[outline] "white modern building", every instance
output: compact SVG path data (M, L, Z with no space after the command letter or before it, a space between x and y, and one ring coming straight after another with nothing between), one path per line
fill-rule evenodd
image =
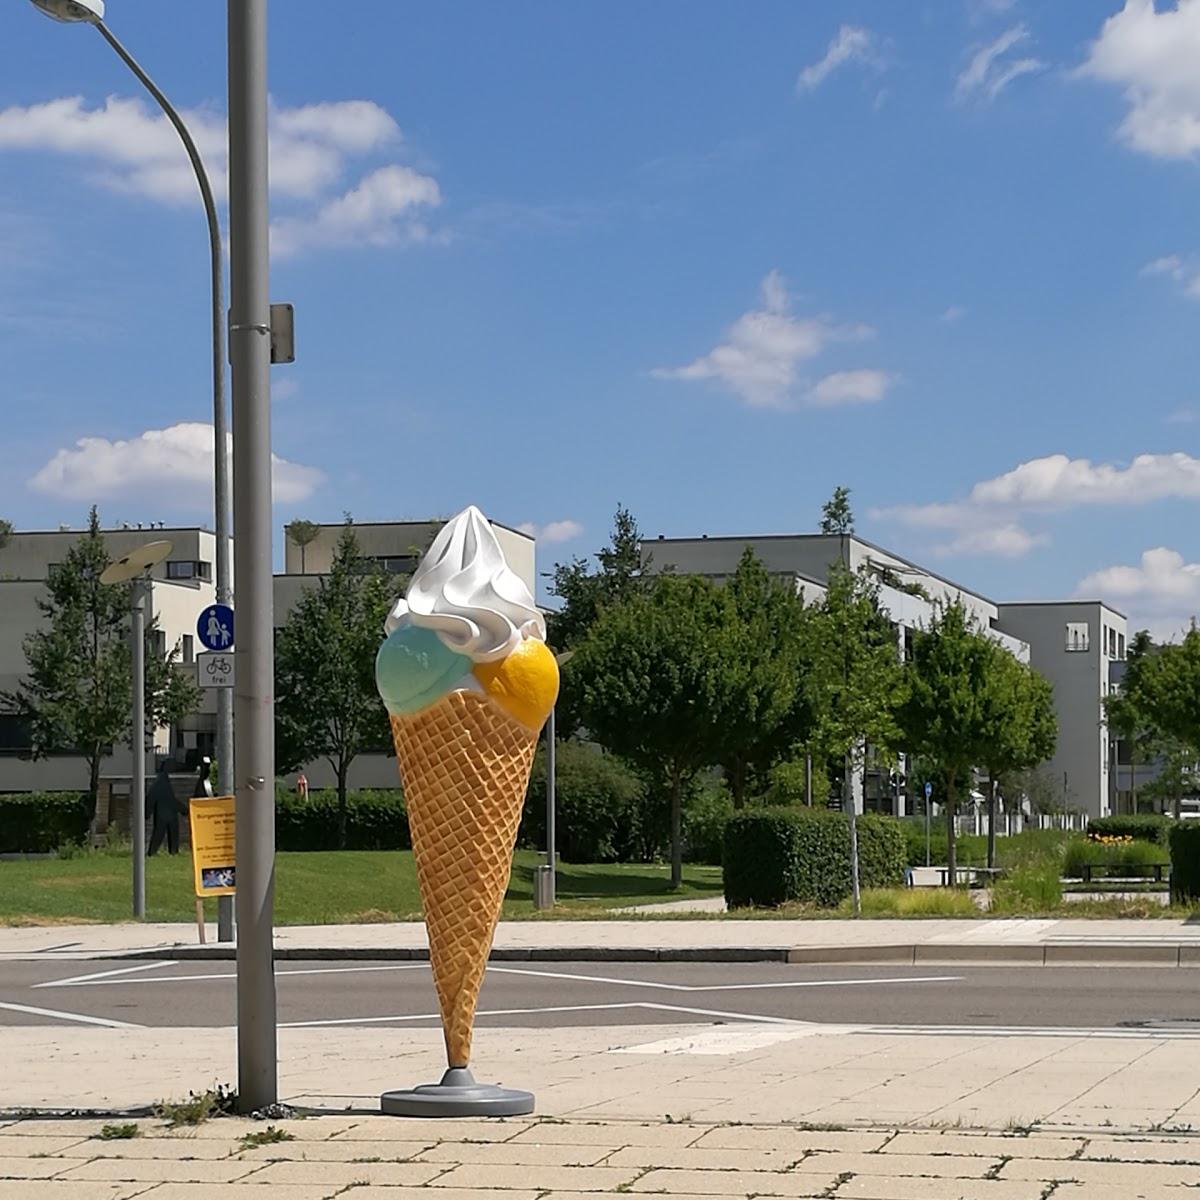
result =
M182 669L196 671L196 623L201 611L215 600L215 534L201 527L169 528L150 524L103 530L109 556L116 559L148 541L167 540L173 544L169 557L150 572L150 608L158 622L159 650L177 646ZM83 534L84 530L64 528L53 531L14 532L0 549L0 692L12 692L26 673L24 640L43 621L37 602L44 597L49 570ZM29 756L28 735L14 715L0 711L0 792L83 789L87 784L87 766L77 755L66 753L34 761ZM436 534L440 521L354 524L362 556L390 574L409 575ZM328 571L342 524L318 525L314 539L302 548L285 535L285 571L274 579L275 622L281 625L303 592ZM216 691L204 690L198 710L173 727L154 731L155 754L188 769L195 768L201 756L215 754ZM519 531L492 523L509 564L535 593L535 539ZM380 753L360 756L351 769L351 787L398 787L396 763L382 748ZM102 763L101 776L114 781L113 794L126 794L131 765L128 746L115 746ZM334 779L328 764L318 760L304 768L312 788L330 785Z
M745 548L750 547L771 573L791 579L809 601L822 598L830 569L839 561L852 571L866 570L878 580L881 606L895 626L902 646L910 644L913 631L928 625L937 604L960 600L982 629L1024 663L1030 663L1053 683L1060 732L1057 751L1044 769L1065 784L1063 795L1068 807L1099 817L1114 809L1109 770L1110 745L1103 717L1103 699L1108 693L1110 663L1124 659L1127 636L1125 617L1101 602L999 603L855 535L798 534L644 539L641 548L649 569L699 574L720 581L732 575ZM863 792L866 806L902 814L913 807L903 794L890 796L868 777Z

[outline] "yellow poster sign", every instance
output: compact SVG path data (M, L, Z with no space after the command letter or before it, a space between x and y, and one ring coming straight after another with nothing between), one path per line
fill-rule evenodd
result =
M195 892L198 897L229 895L235 894L236 884L235 796L221 796L208 798L193 798L190 802L190 823Z

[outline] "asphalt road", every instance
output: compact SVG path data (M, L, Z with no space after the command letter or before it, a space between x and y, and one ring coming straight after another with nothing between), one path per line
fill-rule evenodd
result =
M929 1030L948 1027L1118 1029L1132 1026L1200 1033L1200 973L1180 968L843 967L770 964L566 964L491 966L480 1002L479 1025L558 1027L589 1025L720 1023L761 1020L902 1026ZM225 962L16 962L0 963L0 1024L74 1025L227 1026L235 1022L234 964ZM278 1018L281 1025L437 1026L437 1007L428 964L288 961L277 964Z

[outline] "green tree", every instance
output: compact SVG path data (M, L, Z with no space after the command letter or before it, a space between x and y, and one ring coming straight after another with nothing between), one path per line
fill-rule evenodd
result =
M37 601L43 624L24 639L28 674L16 690L2 697L5 706L27 726L35 759L53 753L74 752L85 760L88 770L88 792L94 806L102 760L115 744L129 740L131 699L130 602L128 586L101 584L100 577L110 561L96 507L90 509L88 530L48 572L45 597ZM175 667L179 646L162 655L157 650L157 621L146 620L145 685L147 723L151 729L175 722L196 708L199 697L194 683Z
M1136 767L1155 758L1162 735L1155 725L1155 688L1159 663L1158 650L1147 631L1138 632L1130 639L1125 670L1118 690L1114 690L1104 701L1105 714L1111 732L1128 746L1131 769L1132 810L1137 811L1137 790Z
M594 571L587 559L577 557L565 564L557 564L551 574L549 592L561 601L560 609L548 615L548 635L551 646L559 653L571 648L586 635L604 608L638 593L645 585L645 567L641 547L641 535L635 518L625 507L618 505L609 544L595 553L599 569Z
M1020 662L1000 645L992 642L992 661L984 694L986 735L981 765L985 767L989 776L987 840L987 866L995 867L995 818L997 793L1001 780L1034 768L1051 757L1057 744L1058 726L1051 683L1031 667Z
M13 527L12 522L6 519L0 518L0 549L4 548L10 540L13 532Z
M329 574L316 578L316 586L305 591L275 637L276 755L280 771L296 770L311 760L324 756L335 774L338 805L337 846L345 847L347 778L351 764L361 752L391 746L388 717L375 685L374 666L385 619L399 584L399 578L364 569L352 523L348 519L338 538Z
M699 771L716 763L743 667L738 660L739 643L732 633L737 619L730 592L701 578L664 575L620 602L603 608L566 669L579 698L584 721L595 739L660 784L670 804L672 886L679 887L682 869L682 806L685 793Z
M295 519L284 528L288 539L300 548L301 554L301 574L306 574L306 548L319 534L321 525L312 521L300 519Z
M830 498L822 507L822 515L819 528L821 533L827 535L846 535L854 533L854 518L849 501L850 489L844 486L838 486Z
M870 754L879 759L888 759L897 745L896 707L901 697L903 676L895 630L879 606L879 585L863 573L855 574L839 562L829 573L826 595L816 610L811 628L811 694L817 698L813 713L811 741L822 760L834 759L842 766L843 806L849 815L855 902L858 907L856 799L853 794L853 777L862 771Z
M813 642L811 634L815 611L805 607L792 582L773 578L749 546L727 584L737 622L731 633L740 645L737 693L731 700L720 756L735 809L743 807L751 782L760 791L765 789L770 768L809 741L813 730L815 701L809 668Z
M946 810L949 876L952 885L956 878L956 838L955 819L959 790L969 788L973 768L984 761L988 748L990 711L987 698L990 679L995 667L995 648L960 601L940 606L928 629L917 632L907 670L906 696L898 714L908 749L939 766L942 785L940 800Z

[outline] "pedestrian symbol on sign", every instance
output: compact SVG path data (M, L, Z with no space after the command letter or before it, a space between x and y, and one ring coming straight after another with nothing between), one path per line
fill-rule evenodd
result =
M210 651L227 651L232 648L234 641L234 611L229 605L215 604L209 606L201 612L197 622L197 633L202 644Z

